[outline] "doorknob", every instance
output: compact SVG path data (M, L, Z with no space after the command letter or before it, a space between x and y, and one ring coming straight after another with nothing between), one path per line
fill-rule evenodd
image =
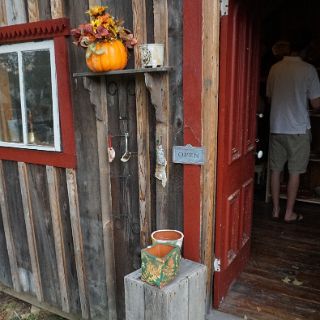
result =
M262 118L264 117L264 114L262 113L256 113L256 116L261 119Z
M260 159L263 157L263 152L264 151L260 150L255 153L257 158Z

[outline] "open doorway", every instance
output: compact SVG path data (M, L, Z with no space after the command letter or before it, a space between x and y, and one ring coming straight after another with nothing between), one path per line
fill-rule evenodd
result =
M296 210L304 215L303 223L289 225L282 222L271 221L270 216L272 208L271 204L264 201L270 198L269 192L267 162L269 131L268 105L265 98L266 78L271 65L281 58L281 51L285 46L285 42L291 40L293 35L301 37L306 42L303 59L312 64L320 71L320 2L316 0L303 1L299 0L271 0L257 1L250 2L259 2L260 10L260 37L260 77L257 85L260 89L260 98L258 102L257 133L259 141L256 149L264 151L264 156L255 162L255 184L251 245L251 254L247 265L236 281L234 281L220 306L220 310L247 319L288 320L319 319L320 305L320 197L319 191L320 187L320 113L310 112L313 140L312 140L310 160L306 174L302 175L298 195L299 200L296 204ZM281 187L283 201L281 205L283 210L285 205L286 182L287 176L284 171ZM265 114L261 119L260 114Z

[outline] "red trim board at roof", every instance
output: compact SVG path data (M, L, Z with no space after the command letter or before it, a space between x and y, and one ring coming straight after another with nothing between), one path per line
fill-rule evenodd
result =
M43 39L50 39L54 37L61 36L66 36L70 34L69 19L65 18L56 19L50 20L33 22L29 23L19 24L2 27L0 29L0 44L11 43L24 42Z

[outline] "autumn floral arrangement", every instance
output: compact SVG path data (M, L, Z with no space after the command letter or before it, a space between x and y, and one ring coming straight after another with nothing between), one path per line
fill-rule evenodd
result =
M89 68L93 71L107 71L111 70L122 69L126 66L128 57L127 50L128 48L132 48L137 42L132 33L132 32L124 27L124 21L116 18L106 11L108 7L106 6L93 6L86 12L90 17L90 23L81 24L76 28L71 31L75 44L86 49L86 61Z

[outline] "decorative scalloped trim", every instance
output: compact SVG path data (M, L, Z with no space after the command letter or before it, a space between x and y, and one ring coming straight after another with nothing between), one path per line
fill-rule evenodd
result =
M65 18L58 19L49 20L20 24L12 25L10 26L0 27L0 44L23 42L41 39L47 39L59 36L68 36L70 33L70 28L69 19Z

